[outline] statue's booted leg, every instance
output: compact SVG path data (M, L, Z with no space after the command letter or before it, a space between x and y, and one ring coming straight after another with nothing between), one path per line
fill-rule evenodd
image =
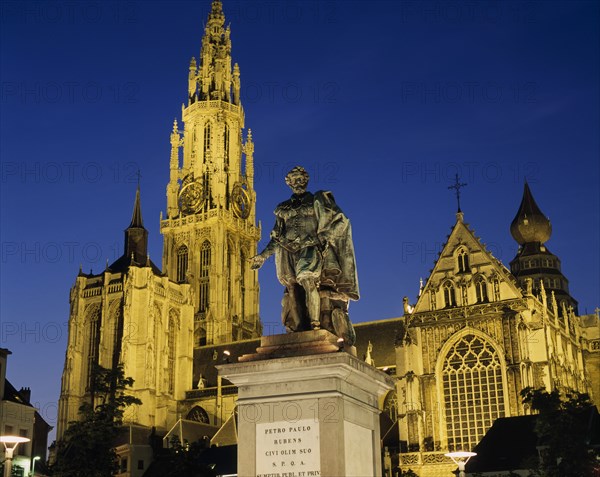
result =
M287 285L282 300L282 323L286 329L287 332L292 332L303 331L310 328L307 325L307 315L305 293L303 288L299 284L293 283Z
M319 286L320 304L320 319L321 329L324 329L334 334L336 334L332 321L332 314L333 308L330 297L331 295L331 290L321 285Z
M300 280L300 284L304 290L306 301L306 306L310 323L310 327L315 330L321 329L320 322L320 297L316 281L317 280L307 277Z
M348 314L348 300L332 300L332 305L333 309L331 315L332 322L336 335L344 340L345 344L353 346L356 340L356 335Z

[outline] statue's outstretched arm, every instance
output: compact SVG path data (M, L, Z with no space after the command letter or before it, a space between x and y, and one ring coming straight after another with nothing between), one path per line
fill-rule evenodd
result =
M260 253L249 259L252 263L251 264L251 269L259 269L270 256L274 254L276 250L279 245L277 239L280 234L281 229L283 225L278 217L273 230L270 235L271 237L270 241Z
M251 269L257 269L261 268L264 263L275 251L277 246L279 245L275 242L272 238L267 245L263 250L263 251L252 257L248 260L251 261Z

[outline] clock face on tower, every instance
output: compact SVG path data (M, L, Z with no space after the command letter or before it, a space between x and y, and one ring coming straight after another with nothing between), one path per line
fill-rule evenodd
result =
M190 174L183 179L180 191L179 190L178 201L179 209L183 215L189 215L194 214L200 211L204 204L206 199L206 196L204 188L200 182L195 180L192 174Z
M245 219L249 218L251 207L251 199L245 185L241 183L236 183L233 188L231 194L232 208L234 213L238 218Z

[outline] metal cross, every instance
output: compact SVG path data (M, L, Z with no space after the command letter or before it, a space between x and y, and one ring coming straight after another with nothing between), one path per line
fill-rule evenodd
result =
M136 174L137 176L137 184L139 188L141 176L141 172L139 168L138 169Z
M450 189L455 189L456 191L457 205L458 209L457 212L461 212L460 203L460 190L461 188L466 186L468 184L464 183L460 183L458 174L456 174L455 179L455 184L452 185L447 188Z

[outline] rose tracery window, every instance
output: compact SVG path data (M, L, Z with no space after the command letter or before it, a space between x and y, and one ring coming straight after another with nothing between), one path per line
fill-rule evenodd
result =
M442 369L442 383L448 447L449 451L470 451L481 439L496 419L505 415L504 388L500 359L497 351L487 340L469 333L456 341L445 356Z

